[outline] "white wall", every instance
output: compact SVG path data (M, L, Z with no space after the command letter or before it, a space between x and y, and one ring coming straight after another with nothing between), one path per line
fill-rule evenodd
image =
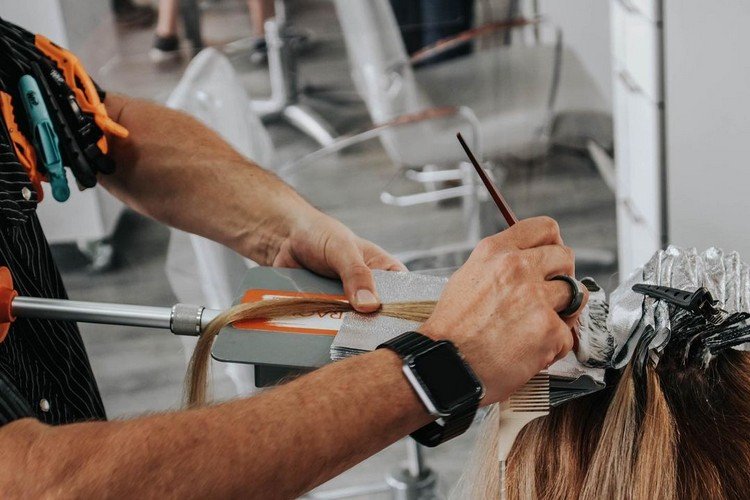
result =
M116 51L116 34L109 0L0 0L0 15L32 32L42 34L54 42L74 52L88 66L97 67L103 65Z
M562 29L564 43L575 52L596 83L598 89L605 100L608 108L611 108L612 96L609 1L605 0L540 0L540 11L545 18Z
M747 55L750 39L747 22L750 17L750 4L745 0L723 0L720 9L707 9L704 0L669 0L664 3L667 167L668 233L670 242L682 246L696 246L700 251L713 244L728 250L738 250L746 262L750 260L750 233L748 229L750 170L750 65Z
M59 0L2 0L0 7L0 16L30 31L43 34L60 45L69 46L62 10Z

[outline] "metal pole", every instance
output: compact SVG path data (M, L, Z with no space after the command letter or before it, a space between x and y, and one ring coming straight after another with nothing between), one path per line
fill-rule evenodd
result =
M406 438L407 457L406 466L411 475L416 478L421 477L426 470L427 470L425 466L421 447L413 438Z
M171 307L159 307L77 301L18 296L14 298L12 304L12 312L16 317L74 321L87 323L108 324L167 329L176 334L197 336L221 311L185 304L177 304Z

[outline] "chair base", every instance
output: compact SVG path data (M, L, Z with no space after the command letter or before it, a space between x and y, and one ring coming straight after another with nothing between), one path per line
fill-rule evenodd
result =
M265 23L268 54L269 73L272 92L271 98L267 100L255 100L251 102L252 108L260 117L264 121L284 120L302 132L309 136L323 147L330 145L335 141L336 133L332 126L311 108L299 101L300 91L297 77L298 73L295 50L284 32L285 27L282 20L272 19Z
M328 500L349 498L380 493L390 492L394 500L429 500L438 498L437 492L438 478L435 472L426 466L420 445L411 438L406 438L404 442L407 447L407 460L404 465L395 469L387 474L384 482L379 482L308 494L304 498L320 500L324 499Z

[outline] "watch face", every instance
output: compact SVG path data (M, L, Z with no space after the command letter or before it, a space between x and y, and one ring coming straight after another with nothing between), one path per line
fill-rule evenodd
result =
M420 353L409 360L409 365L439 413L450 414L463 404L480 396L482 391L482 385L468 366L461 358L457 350L450 342L440 342L429 349Z

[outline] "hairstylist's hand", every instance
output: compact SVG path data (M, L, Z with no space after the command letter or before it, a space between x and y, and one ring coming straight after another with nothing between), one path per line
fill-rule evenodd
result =
M343 224L317 211L311 219L301 220L292 230L281 246L278 253L273 261L273 265L279 267L304 267L322 275L341 278L346 296L357 311L364 312L371 312L379 309L380 303L375 290L371 269L377 269L395 271L406 271L405 266L377 245L358 237Z
M574 340L573 326L580 311L570 318L561 319L557 313L570 304L571 292L569 285L561 281L548 281L552 276L560 274L574 275L574 256L570 248L563 246L557 222L544 216L521 221L505 231L482 240L463 267L450 279L431 317L419 330L434 339L448 339L456 345L485 386L486 394L483 405L503 400L534 375L571 350Z

